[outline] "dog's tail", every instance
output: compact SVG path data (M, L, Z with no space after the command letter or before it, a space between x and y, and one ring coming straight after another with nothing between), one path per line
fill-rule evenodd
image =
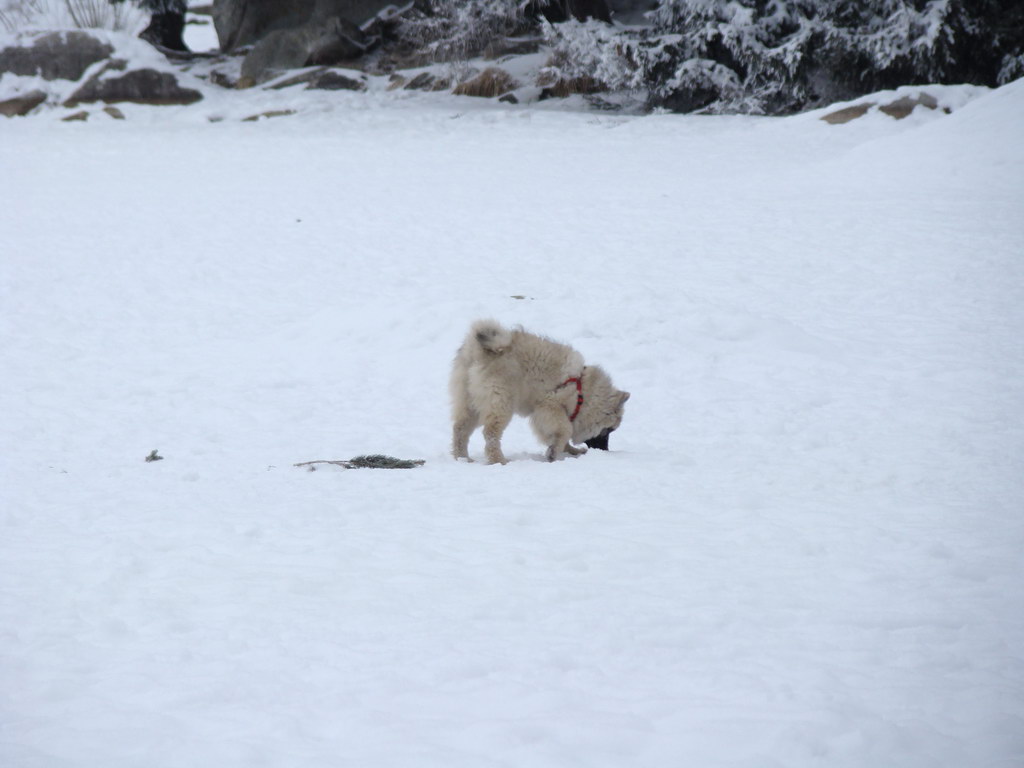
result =
M509 347L512 341L512 333L494 320L487 319L476 321L472 326L470 335L484 350L493 354L501 354Z

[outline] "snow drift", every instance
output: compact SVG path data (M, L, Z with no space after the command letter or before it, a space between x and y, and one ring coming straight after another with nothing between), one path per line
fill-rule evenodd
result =
M306 95L306 109L280 121L207 123L211 103L165 110L126 105L128 120L66 124L41 119L0 121L0 356L4 428L0 435L0 763L6 766L571 766L1010 766L1024 751L1022 384L1024 150L1016 137L1024 114L1024 84L1018 82L972 100L952 115L920 109L899 123L877 113L838 127L809 114L787 119L611 116L522 109L478 100L399 94ZM507 467L450 461L445 378L468 321L489 314L571 343L634 394L612 450L548 465L526 430L506 432ZM427 461L415 470L300 470L291 463L377 452Z

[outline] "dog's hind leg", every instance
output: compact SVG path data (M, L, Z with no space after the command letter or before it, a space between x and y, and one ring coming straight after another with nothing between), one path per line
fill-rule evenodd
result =
M452 456L457 459L462 458L469 459L468 452L468 444L472 434L479 424L480 420L479 411L475 408L469 392L469 373L462 349L454 362L449 384L451 399L451 412L453 428L452 447Z
M503 454L500 442L502 434L511 420L512 414L511 408L497 410L493 410L485 416L483 430L485 441L485 453L488 464L506 464L507 460Z
M457 410L453 415L453 425L452 454L455 459L464 458L469 459L468 452L468 444L472 434L479 424L479 414L473 409L466 407Z

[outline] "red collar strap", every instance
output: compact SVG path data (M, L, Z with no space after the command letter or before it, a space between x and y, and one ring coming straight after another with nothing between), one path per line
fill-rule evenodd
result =
M575 383L577 394L576 406L569 418L570 422L574 421L578 414L584 401L582 390L582 384L581 377L571 377L564 382L560 387Z

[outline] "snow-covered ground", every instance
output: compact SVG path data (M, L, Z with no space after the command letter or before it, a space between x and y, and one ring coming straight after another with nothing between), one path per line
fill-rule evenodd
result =
M257 123L209 122L211 104L187 108L125 107L128 120L64 124L49 115L0 122L0 764L7 768L468 767L1018 768L1024 762L1024 80L975 97L949 116L921 109L900 123L876 113L838 127L809 114L785 119L614 115L538 109L456 97L382 93L313 95L309 112ZM521 421L505 435L509 466L457 463L448 457L447 366L472 319L490 315L571 343L633 394L611 450L550 464ZM378 452L427 461L419 470L301 470L292 463Z

